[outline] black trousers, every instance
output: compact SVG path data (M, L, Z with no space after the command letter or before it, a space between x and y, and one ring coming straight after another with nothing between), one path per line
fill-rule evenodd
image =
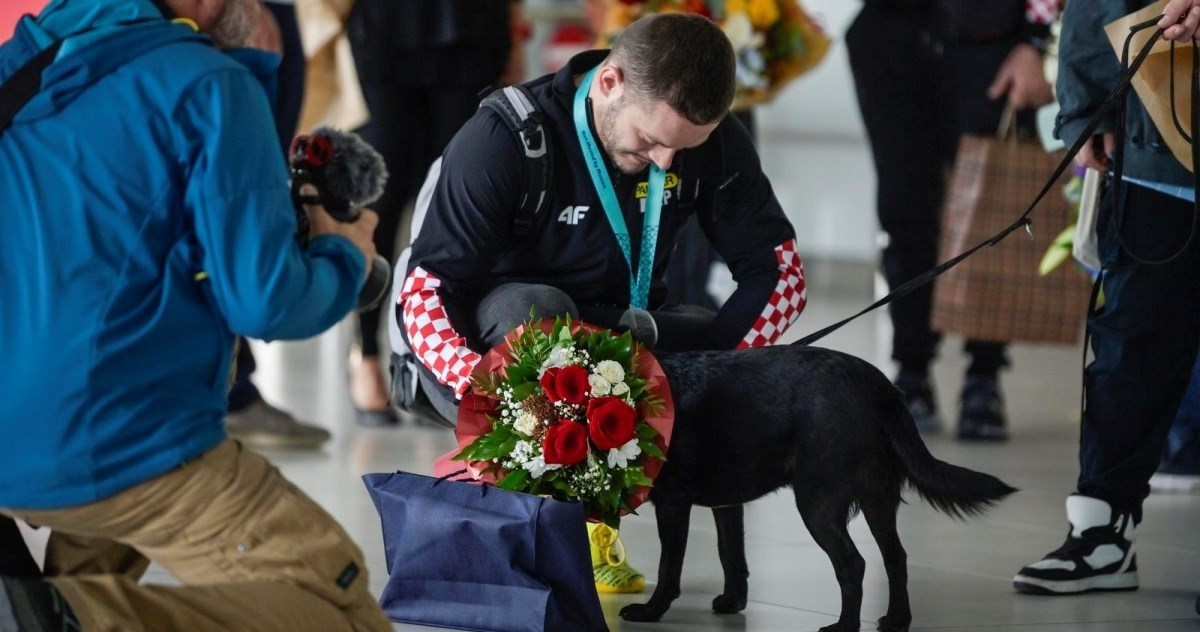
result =
M1140 522L1142 502L1149 493L1148 481L1159 464L1167 436L1189 382L1200 341L1200 313L1195 302L1200 293L1200 236L1195 237L1179 257L1163 265L1151 265L1137 261L1163 259L1183 248L1192 232L1193 204L1146 188L1125 184L1117 196L1104 197L1098 218L1104 305L1087 319L1094 359L1084 372L1085 406L1081 430L1079 491L1106 500L1118 510L1132 512Z
M890 288L896 288L937 265L941 213L946 187L946 175L953 164L958 140L962 134L995 134L1005 103L988 99L985 91L1015 42L944 46L933 35L934 15L930 9L866 5L845 35L860 110L869 138L878 180L876 213L889 241L882 254L882 270ZM906 372L926 373L942 336L929 328L934 286L930 284L889 305L894 331L892 356ZM967 341L965 349L972 357L969 373L993 374L1008 364L1004 342Z
M371 205L380 218L374 237L377 253L389 261L395 261L397 232L410 216L404 212L407 205L414 199L432 163L440 156L454 135L477 110L481 95L503 72L507 58L508 23L506 10L498 14L504 17L488 27L498 32L492 39L500 44L448 44L416 49L397 42L396 31L421 30L422 20L433 18L417 11L419 3L397 3L393 0L359 0L348 18L347 31L370 120L357 132L382 155L390 173L382 197ZM381 315L379 308L359 315L359 332L363 356L379 356L378 333ZM453 26L436 21L442 30ZM445 19L458 15L450 11Z

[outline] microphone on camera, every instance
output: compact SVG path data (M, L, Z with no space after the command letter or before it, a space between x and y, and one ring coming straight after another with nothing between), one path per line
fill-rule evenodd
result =
M303 210L304 204L320 204L337 222L352 223L358 218L361 207L374 201L382 195L388 176L386 166L381 155L357 135L327 127L319 127L310 134L297 136L292 143L289 153L289 162L292 179L292 195L299 216L300 236L303 242L308 236L308 216ZM367 311L378 306L386 295L391 281L390 264L377 254L370 266L367 280L359 296L358 311ZM316 196L301 195L300 190L304 184L312 184L318 192Z

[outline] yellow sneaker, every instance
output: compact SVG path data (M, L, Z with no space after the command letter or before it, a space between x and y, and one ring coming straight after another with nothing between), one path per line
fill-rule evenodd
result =
M601 523L587 523L588 528L594 579L598 592L607 593L624 593L629 594L643 592L645 585L645 577L625 561L625 549L617 530Z

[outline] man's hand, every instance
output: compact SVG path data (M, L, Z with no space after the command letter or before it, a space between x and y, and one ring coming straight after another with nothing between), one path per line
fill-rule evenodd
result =
M1111 133L1105 133L1093 137L1091 142L1084 144L1075 157L1075 162L1081 166L1097 170L1103 173L1107 171L1112 154L1115 150L1115 136Z
M367 264L364 278L369 272L376 253L373 235L378 222L378 216L373 210L366 208L360 209L360 216L352 223L338 222L319 204L305 206L309 219L310 226L309 239L328 234L340 235L350 240L362 253ZM304 196L317 196L317 190L311 185L305 185L300 192Z
M1163 16L1158 25L1159 29L1164 29L1163 39L1177 41L1194 39L1200 22L1200 0L1172 0L1164 7ZM1182 16L1183 22L1179 23Z
M1027 44L1022 43L1014 47L1000 68L988 91L989 98L996 100L1007 95L1009 103L1016 109L1039 107L1052 101L1053 96L1050 84L1046 81L1043 70L1043 56L1038 50Z

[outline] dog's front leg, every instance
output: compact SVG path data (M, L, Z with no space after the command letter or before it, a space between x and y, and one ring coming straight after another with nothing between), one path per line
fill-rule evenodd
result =
M690 504L685 502L656 502L655 509L661 550L658 574L658 583L649 601L644 604L631 604L621 609L620 615L624 620L640 622L658 621L667 611L672 603L680 594L680 582L689 528Z
M748 590L748 578L749 574L744 545L744 516L743 505L731 505L712 508L717 530L719 555L725 577L724 592L712 601L713 612L724 614L733 614L741 611L746 607Z

